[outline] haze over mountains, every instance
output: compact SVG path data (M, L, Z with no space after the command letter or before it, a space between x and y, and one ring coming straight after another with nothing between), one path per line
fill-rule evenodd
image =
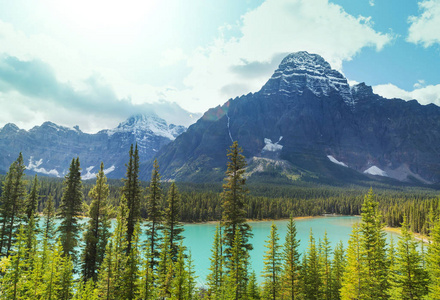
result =
M83 178L91 178L102 160L106 166L108 177L121 178L125 175L125 165L130 145L137 142L140 150L141 166L141 179L148 179L151 171L151 158L157 157L164 180L204 182L223 180L226 163L226 151L234 139L238 141L248 161L248 173L250 177L288 181L302 180L325 181L334 180L350 182L367 178L383 179L390 178L408 182L436 183L440 182L440 108L433 104L422 106L416 101L406 101L399 99L385 99L373 93L371 88L363 83L350 86L344 76L332 68L320 55L298 52L285 57L275 72L259 92L231 99L221 106L208 110L197 122L188 128L168 124L157 116L135 116L120 124L117 128L92 134L83 133L78 128L70 129L47 122L28 131L21 130L12 124L6 124L0 132L0 170L5 171L21 150L31 172L60 176L66 173L71 158L79 155L83 171Z

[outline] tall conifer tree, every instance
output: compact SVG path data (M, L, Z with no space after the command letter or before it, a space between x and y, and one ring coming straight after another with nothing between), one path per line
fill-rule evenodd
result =
M147 237L149 241L151 257L150 264L152 269L154 270L157 264L158 259L160 254L158 250L160 246L159 243L159 232L162 228L162 224L163 214L161 210L162 192L160 180L159 167L157 161L158 160L154 160L153 169L147 195L147 210L148 214L147 233Z
M68 174L65 176L63 194L59 208L58 216L61 218L61 222L58 228L59 235L63 251L63 255L71 257L73 262L75 262L77 258L77 250L74 249L78 244L80 229L80 224L78 223L78 219L82 212L83 196L82 190L81 173L79 158L77 157L76 159L72 159Z
M110 224L107 200L109 193L109 187L107 183L107 179L104 173L104 165L101 161L100 171L97 175L96 183L89 192L89 196L92 200L89 211L89 220L85 234L85 246L82 259L82 269L84 282L86 282L90 279L97 280L97 271L103 260L107 241L110 236Z
M297 232L296 227L297 226L291 215L289 222L287 226L287 233L285 238L285 242L283 252L282 284L282 295L285 299L289 299L293 300L298 298L299 290L299 278L300 260L299 262L300 255L298 251L299 243L300 241L296 239Z
M139 156L137 143L134 150L132 144L129 152L129 161L127 165L126 177L124 180L124 186L122 191L126 200L129 214L127 218L127 254L130 252L132 236L133 236L135 224L140 220L140 212L142 192L140 185L139 174Z
M26 192L25 188L24 173L25 168L22 153L20 153L16 161L13 162L10 167L5 180L3 183L3 188L0 203L2 204L0 207L0 255L4 255L8 256L14 242L14 238L17 232L18 227L22 219L24 210L24 204Z
M265 299L275 300L279 298L280 288L281 259L281 247L278 242L279 238L276 225L272 223L270 234L267 241L265 246L267 249L264 256L264 262L263 277L265 278L264 285L264 291Z
M177 255L180 241L184 238L182 234L184 230L183 226L180 222L180 196L174 182L171 185L168 193L167 206L165 213L164 231L166 231L169 237L170 246L171 252L171 257L173 261L177 261Z
M237 142L235 141L230 148L227 155L228 159L225 181L223 185L223 192L221 193L223 212L222 220L224 231L224 235L225 255L230 257L234 241L236 237L236 231L240 231L241 247L248 251L253 249L252 245L249 243L249 239L252 235L251 228L246 221L246 206L245 197L248 191L245 185L246 181L244 176L246 164L245 158L242 154L243 150L239 147Z

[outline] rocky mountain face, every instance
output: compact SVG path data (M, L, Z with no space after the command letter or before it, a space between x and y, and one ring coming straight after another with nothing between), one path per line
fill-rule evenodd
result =
M295 180L302 178L313 178L319 180L336 179L391 178L403 181L414 181L426 183L438 183L440 179L440 108L432 104L424 106L415 101L406 101L399 99L385 99L373 93L372 88L362 83L351 87L342 74L335 70L319 55L299 52L288 55L282 62L272 76L259 92L231 99L223 105L209 110L184 133L162 148L157 157L164 178L185 181L204 181L219 180L223 179L226 163L226 151L233 141L237 140L248 160L248 174L253 177L263 173ZM145 165L143 177L148 177L150 170Z
M126 166L130 145L137 143L141 162L151 160L158 150L186 130L183 126L170 125L156 115L136 115L121 123L115 129L103 130L95 134L88 134L81 131L78 127L72 128L63 127L50 122L46 122L27 131L20 129L15 124L7 124L0 131L0 170L6 172L11 164L18 156L19 152L23 153L24 160L27 164L27 172L60 177L64 176L67 172L72 158L79 156L82 169L82 179L94 178L99 169L100 161L104 162L106 175L111 178L121 178L125 176Z

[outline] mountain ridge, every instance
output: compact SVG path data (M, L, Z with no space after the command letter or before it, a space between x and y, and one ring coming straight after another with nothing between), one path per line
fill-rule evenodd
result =
M435 183L440 181L440 158L438 149L440 145L440 108L434 105L423 106L416 101L406 101L399 99L386 99L374 93L364 82L350 87L344 76L334 69L320 56L303 51L288 55L260 91L230 99L223 105L210 109L182 135L159 151L157 156L164 178L169 180L190 181L222 180L226 163L226 151L233 140L237 139L249 161L256 157L285 161L291 164L290 169L295 170L290 176L305 179L310 177L319 180L353 178L374 178L385 177L403 181L415 181L425 183ZM346 166L330 161L329 156ZM150 170L146 170L145 178Z

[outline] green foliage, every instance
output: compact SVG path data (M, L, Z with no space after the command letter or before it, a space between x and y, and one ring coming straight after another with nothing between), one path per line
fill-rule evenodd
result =
M299 283L300 261L299 262L300 255L298 251L299 243L300 241L296 239L297 230L296 229L296 223L291 215L289 222L287 226L287 234L286 234L283 252L282 284L281 291L283 298L290 299L294 299L298 297L300 288Z
M315 300L322 299L323 294L322 291L322 278L320 273L322 266L315 240L312 231L310 231L310 236L309 243L307 251L303 257L302 267L301 272L301 276L303 284L303 294L306 299L317 299Z
M209 272L207 279L208 291L209 299L216 300L223 299L224 295L223 277L224 275L223 271L224 265L223 248L223 244L221 226L217 225L216 227L213 244L211 252Z
M265 278L263 292L265 299L271 299L273 300L278 299L280 291L281 281L280 283L281 263L281 247L278 242L279 238L276 225L272 222L270 234L267 241L265 246L267 249L264 256L264 262L263 277Z
M183 226L180 222L180 196L178 192L177 188L174 182L171 185L168 193L167 206L165 213L164 231L169 237L170 245L169 245L171 253L170 254L173 261L176 261L180 241L183 240Z
M63 196L61 202L58 213L58 217L61 218L61 222L58 228L59 237L62 245L63 255L70 256L74 262L76 262L77 256L77 250L74 249L78 244L80 230L80 226L78 223L78 218L82 212L83 195L82 191L81 172L78 156L76 159L72 159L68 174L65 176Z
M4 255L8 256L15 239L18 227L23 217L24 208L23 207L26 193L25 189L24 172L25 168L22 155L20 152L18 159L11 164L3 184L2 194L0 200L1 205L0 208L0 256Z
M135 224L139 221L140 217L140 208L141 204L142 192L140 185L139 174L139 156L138 149L136 144L134 151L132 144L129 153L129 161L127 165L126 177L124 180L124 186L122 192L127 202L128 213L127 220L127 253L130 252L132 236L133 236Z
M162 211L160 206L162 199L162 191L160 181L159 167L156 159L153 165L153 169L151 178L150 182L150 186L147 192L148 218L147 228L146 233L148 237L151 250L150 249L151 256L150 261L151 269L155 270L158 262L157 261L160 255L159 250L159 232L162 228L162 222L163 216Z
M97 271L103 260L107 241L110 236L110 228L109 209L107 203L107 199L109 194L109 190L106 177L104 173L104 165L102 162L101 165L100 170L97 176L96 185L89 191L89 195L93 200L90 206L89 213L89 219L86 231L84 235L85 245L82 258L82 268L83 278L86 283L90 279L97 280Z
M248 250L252 250L252 246L248 241L252 235L250 226L246 221L246 208L245 197L248 191L245 186L246 180L244 176L246 164L245 158L241 153L244 151L239 147L237 142L235 141L228 151L227 155L228 159L225 182L223 185L223 192L221 193L223 212L222 218L224 229L224 242L226 247L225 251L228 256L231 255L232 246L236 237L236 231L239 230L242 243L241 247L244 247Z
M411 233L409 232L406 218L405 216L402 225L402 235L400 236L396 253L395 261L392 268L391 285L389 294L391 295L390 299L394 299L398 300L403 299L422 299L428 293L427 286L428 275L422 264L422 258L420 254L417 250L417 243Z

